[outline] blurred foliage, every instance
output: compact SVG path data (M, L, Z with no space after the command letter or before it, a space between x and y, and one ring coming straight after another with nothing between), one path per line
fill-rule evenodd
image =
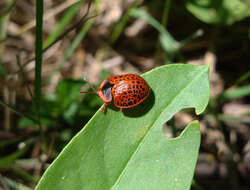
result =
M186 0L186 1L185 5L190 12L196 17L205 23L214 24L232 25L232 24L245 18L250 16L250 0Z
M43 97L41 101L41 108L39 111L40 115L41 125L46 126L57 126L57 127L65 125L76 126L81 127L93 114L97 108L99 108L102 103L97 96L89 94L81 95L80 91L85 82L82 80L64 79L58 83L55 94L48 94ZM32 126L36 126L36 123L24 117L19 120L19 126L22 127ZM31 115L35 115L35 109L33 106L32 110Z
M65 28L72 20L76 15L80 8L80 7L84 2L84 0L81 0L77 2L70 7L57 24L57 25L54 30L48 37L46 41L45 41L43 45L44 49L51 45L59 36Z
M0 74L2 78L5 78L7 75L7 73L2 63L1 64L1 59L0 62Z

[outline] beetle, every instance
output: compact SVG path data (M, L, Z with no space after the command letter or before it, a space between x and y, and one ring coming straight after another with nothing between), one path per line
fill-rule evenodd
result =
M121 74L123 75L112 76L104 80L101 84L98 89L93 92L79 92L82 93L91 93L95 94L99 96L101 100L105 102L104 106L102 108L102 112L105 112L107 106L113 102L113 104L120 109L122 112L124 108L129 108L134 107L143 102L149 95L151 90L149 85L147 83L141 76L134 74Z

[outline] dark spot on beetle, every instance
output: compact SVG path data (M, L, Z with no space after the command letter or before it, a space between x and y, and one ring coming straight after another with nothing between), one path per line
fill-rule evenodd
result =
M129 84L129 88L130 87L133 85Z
M131 90L131 87L130 87L127 89Z
M145 91L144 87L143 89L142 87L142 91Z
M132 105L133 103L134 102L130 101L129 100L128 105Z
M142 85L140 85L140 88L142 88Z
M132 102L135 104L138 102L135 100Z
M131 91L130 89L128 92L129 94L133 92Z
M133 85L135 82L136 81L132 81Z
M135 98L138 96L135 94L132 96Z

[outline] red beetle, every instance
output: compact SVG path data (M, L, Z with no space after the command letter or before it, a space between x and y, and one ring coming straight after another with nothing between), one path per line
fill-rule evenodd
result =
M134 74L122 74L124 75L119 75L110 77L104 80L101 84L97 91L91 92L80 92L83 93L93 93L98 95L105 103L106 104L102 107L102 111L103 113L106 109L107 105L113 102L116 107L120 108L121 112L123 108L129 108L137 106L139 104L145 100L149 95L151 90L149 86L143 78L138 75Z

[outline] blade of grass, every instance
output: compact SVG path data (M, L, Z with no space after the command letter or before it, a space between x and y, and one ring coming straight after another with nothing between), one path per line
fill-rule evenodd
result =
M4 184L5 189L9 189L10 188L16 190L33 190L27 186L26 186L11 179L6 177L3 177L0 173L0 180L1 184Z
M6 38L7 34L7 28L9 20L9 14L6 13L6 14L1 17L0 20L0 60L2 56L4 51L4 42ZM11 2L10 1L10 0L2 0L3 2L2 1L2 6L10 7L9 6Z
M66 0L58 4L54 4L56 5L52 8L46 11L43 17L43 22L45 22L50 19L54 17L58 17L56 16L69 8L74 4L80 0ZM32 20L25 24L21 26L19 30L15 31L16 32L12 34L15 36L19 36L28 31L34 28L36 24L36 21L37 20L33 19Z
M236 86L243 82L247 80L250 76L250 71L249 71L245 73L242 76L234 82L233 85L228 88L221 94L214 98L210 100L211 105L214 105L220 101L226 101L224 100L239 98L250 95L250 85L246 85L241 87L238 87Z
M250 79L250 71L249 71L245 73L237 80L236 80L233 86L236 85L238 85L242 82L248 79L249 77Z
M81 30L73 41L71 45L66 52L65 56L63 58L63 60L62 60L60 65L64 64L65 61L67 61L74 51L79 44L82 40L93 24L95 20L96 19L91 19L95 17L93 17L89 19L86 23L81 29ZM96 16L98 13L99 0L95 0L95 4L94 6ZM88 13L87 11L86 15ZM90 4L89 5L90 7ZM89 11L89 8L88 9Z
M7 72L4 67L0 59L0 75L4 78L7 76Z
M132 3L132 4L128 9L124 15L121 19L114 27L111 34L109 41L112 44L114 44L121 34L130 17L131 17L131 13L129 13L141 3L141 1L139 0L137 0Z
M24 136L19 136L21 137L17 137L9 138L5 140L1 140L0 144L0 148L6 147L12 144L17 143L24 140Z
M91 19L95 17L91 17L81 29L80 31L75 38L68 49L67 50L64 56L61 60L54 72L51 75L51 76L63 67L64 63L68 60L77 47L85 36L93 24L95 20L96 19ZM95 10L97 16L98 12L99 0L96 0L95 3Z
M34 184L36 184L38 182L38 178L29 174L29 173L24 170L19 168L14 165L10 165L9 169L11 170L19 176L19 179L22 179L28 182L30 182Z
M243 124L249 125L250 123L248 120L245 120L241 117L236 117L228 115L222 114L218 114L217 118L221 121L228 122L238 123Z
M161 25L165 28L167 27L167 25L169 13L171 0L165 0L163 12L161 21ZM161 46L159 45L163 43L161 42L162 38L162 35L159 35L158 38L158 40L156 45L155 56L153 57L157 58L158 56L156 55L159 55L162 50ZM170 64L173 63L171 58L165 51L165 60L166 58L165 62Z
M19 111L14 107L8 104L7 104L1 100L0 101L0 105L4 106L11 110L13 112L22 117L24 117L31 120L32 121L38 124L40 122L31 116Z
M35 57L36 55L35 62L35 99L36 109L38 112L38 116L39 114L40 103L41 95L41 84L42 66L42 57L43 53L42 49L43 45L43 38L42 34L43 30L43 5L44 1L42 0L36 0L36 32L35 51ZM40 120L40 118L37 119Z
M58 68L56 69L60 69L63 65L69 58L72 54L76 48L82 40L86 34L93 24L94 22L94 20L90 20L88 21L87 21L86 25L84 25L73 41L70 46L67 50L61 62L60 63Z
M171 4L171 0L165 0L163 13L162 17L162 21L161 22L164 27L166 27L167 26L169 13L170 8Z
M167 51L169 53L173 53L179 50L180 46L178 41L176 41L170 33L156 20L150 15L146 12L142 10L134 8L131 12L130 12L133 17L145 20L145 21L159 32L161 36L159 37L162 38L166 43L166 45L162 45L166 52Z
M25 147L13 153L1 158L0 161L0 168L8 166L8 164L10 164L18 158L23 155L28 151L29 146L25 146Z
M246 85L244 86L243 86L233 90L228 90L223 93L220 97L222 99L232 99L239 98L250 95L250 85Z
M14 6L16 2L16 0L12 0L9 4L7 8L1 13L3 14L0 14L0 20L10 12Z
M46 41L45 41L43 49L45 49L53 43L58 37L62 32L67 25L67 24L71 22L71 21L74 17L79 9L81 4L85 1L84 0L80 0L71 6L64 15L56 27L53 33L52 34L51 33Z

